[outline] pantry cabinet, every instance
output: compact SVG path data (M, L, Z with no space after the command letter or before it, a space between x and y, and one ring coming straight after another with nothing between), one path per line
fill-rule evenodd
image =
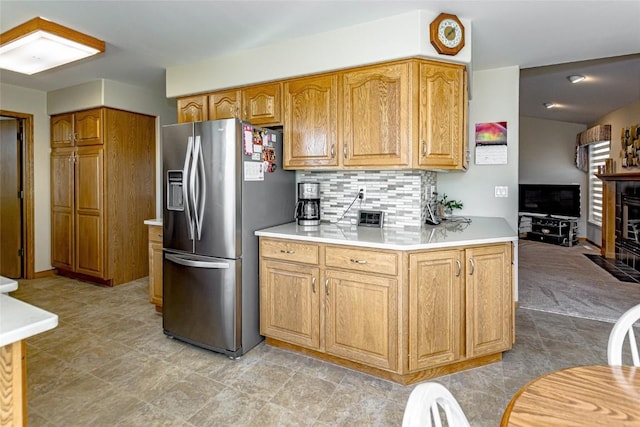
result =
M100 108L51 117L51 221L52 225L51 248L52 265L61 273L110 285L120 284L148 275L147 235L143 221L152 216L155 205L155 117L108 108Z
M317 357L406 384L499 360L502 352L511 348L513 337L513 312L511 242L413 251L390 250L260 237L260 312L261 332L270 344L304 352Z

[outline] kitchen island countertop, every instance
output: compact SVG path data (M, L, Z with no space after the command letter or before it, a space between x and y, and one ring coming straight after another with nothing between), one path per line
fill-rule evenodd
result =
M0 276L0 293L6 293L11 292L17 289L18 285L17 281L3 276Z
M504 218L496 217L477 217L456 217L443 221L438 225L425 225L419 228L415 227L400 228L396 227L380 228L362 227L324 223L318 226L300 226L293 222L256 231L257 236L325 243L395 250L419 250L452 247L468 245L518 241L518 234L511 227Z
M58 316L54 314L4 294L0 293L0 347L14 343L54 328L58 325Z

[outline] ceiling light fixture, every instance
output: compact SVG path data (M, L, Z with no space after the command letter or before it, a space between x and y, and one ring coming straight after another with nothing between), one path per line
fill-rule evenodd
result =
M30 75L97 54L105 51L105 42L95 38L47 20L37 17L5 32L0 35L0 68Z
M585 80L585 76L579 75L571 75L566 78L572 83L578 83L584 80Z
M549 109L554 108L558 105L557 104L549 102L543 104L545 108Z

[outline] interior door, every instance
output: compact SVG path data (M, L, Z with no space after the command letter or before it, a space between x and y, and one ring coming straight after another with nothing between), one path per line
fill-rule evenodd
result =
M0 275L12 278L20 278L22 274L20 253L22 246L22 226L21 199L19 195L21 190L21 146L18 136L18 121L14 119L0 120L0 257Z

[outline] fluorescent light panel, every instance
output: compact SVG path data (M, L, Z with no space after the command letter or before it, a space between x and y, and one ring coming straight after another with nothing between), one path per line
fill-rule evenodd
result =
M85 58L104 51L104 42L55 23L39 18L38 17L0 35L0 68L30 75L36 73Z

